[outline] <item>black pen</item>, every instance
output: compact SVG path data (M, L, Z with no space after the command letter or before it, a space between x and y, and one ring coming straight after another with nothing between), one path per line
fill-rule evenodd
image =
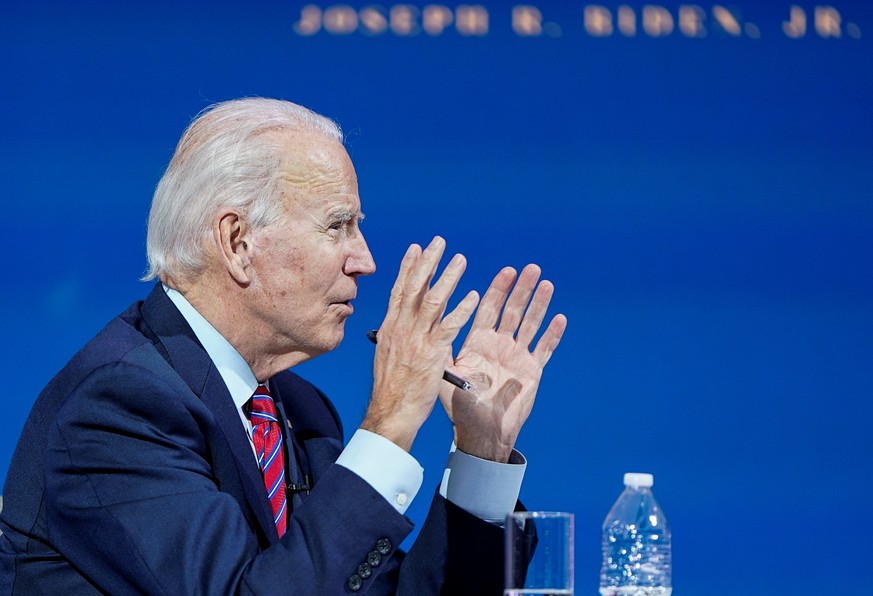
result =
M447 370L445 370L443 374L443 379L453 385L465 391L473 392L474 385L468 381L454 374ZM373 344L378 344L377 335L378 330L371 330L366 333L368 338Z

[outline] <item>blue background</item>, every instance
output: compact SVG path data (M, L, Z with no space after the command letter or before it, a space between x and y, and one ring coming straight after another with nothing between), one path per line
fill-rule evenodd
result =
M534 2L559 36L522 37L512 30L510 3L483 2L489 16L487 36L463 36L452 26L439 35L295 33L302 3L273 1L147 2L5 1L0 9L0 168L5 216L0 363L5 398L0 430L0 473L3 478L30 405L46 381L108 320L150 289L136 279L143 273L145 225L151 193L190 117L213 101L258 94L294 100L340 122L359 175L367 236L380 270L364 281L341 348L299 368L336 401L350 435L360 421L368 397L372 350L363 333L380 322L394 274L406 245L440 234L471 263L458 294L483 289L501 266L538 262L557 288L553 309L569 316L569 329L544 378L535 410L517 445L531 461L521 496L529 507L576 512L577 594L597 593L600 528L628 470L655 473L655 490L674 533L674 585L678 594L860 593L873 584L871 554L873 471L873 405L873 140L873 7L867 2L833 1L843 20L841 38L822 38L813 27L814 4L800 4L809 19L807 35L792 40L782 31L792 3L746 1L731 8L752 27L735 37L713 24L713 5L704 5L706 37L650 36L640 26L641 3L628 3L638 18L636 35L591 36L584 27L582 2ZM425 487L409 514L419 521L444 463L451 430L438 409L420 434L413 450L426 469ZM680 3L660 2L676 19Z

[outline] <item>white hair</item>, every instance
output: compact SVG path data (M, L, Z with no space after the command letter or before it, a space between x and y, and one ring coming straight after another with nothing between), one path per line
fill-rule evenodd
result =
M336 123L301 106L285 101L262 98L245 98L215 104L202 111L191 123L182 135L172 159L154 193L148 222L147 243L148 268L142 280L194 275L200 272L205 264L204 239L211 235L212 218L221 208L230 207L240 210L250 227L257 228L276 222L282 212L282 188L278 173L284 156L272 132L283 131L305 131L319 133L342 144L342 132Z

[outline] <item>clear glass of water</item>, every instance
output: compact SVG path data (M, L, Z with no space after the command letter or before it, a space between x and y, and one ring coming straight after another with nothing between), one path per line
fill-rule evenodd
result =
M572 513L560 512L531 511L513 513L507 516L505 528L505 585L504 596L574 596L574 517Z

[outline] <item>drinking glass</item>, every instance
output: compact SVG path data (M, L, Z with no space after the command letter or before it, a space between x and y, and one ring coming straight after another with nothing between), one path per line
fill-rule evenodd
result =
M505 528L505 585L504 596L573 596L574 586L574 517L572 513L539 511L514 512L507 516Z

